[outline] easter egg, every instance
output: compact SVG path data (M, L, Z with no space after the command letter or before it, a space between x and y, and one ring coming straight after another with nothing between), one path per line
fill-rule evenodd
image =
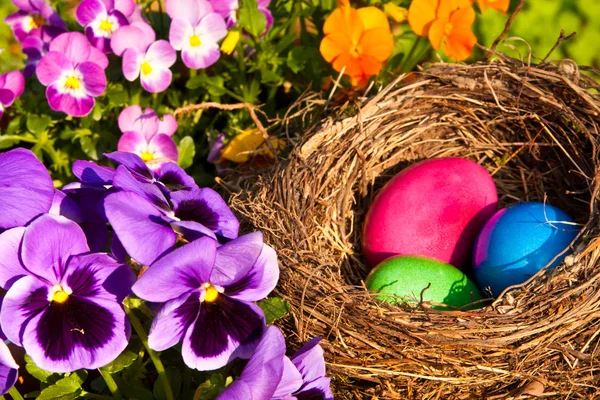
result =
M565 250L578 234L578 228L572 224L574 220L563 211L550 205L536 202L525 202L500 210L485 224L476 241L473 257L474 277L481 289L489 287L494 296L498 296L507 287L525 282ZM566 254L557 259L551 264L550 268L558 266Z
M474 302L482 298L480 291L477 287L463 272L451 265L430 258L411 256L396 256L387 259L374 268L368 276L366 282L367 289L381 293L377 299L394 303L400 302L419 303L423 292L423 301L429 301L439 303L458 308ZM443 305L435 307L444 309Z
M405 169L392 178L378 194L374 200L367 214L364 226L362 239L364 253L370 265L376 265L391 256L398 255L416 255L430 257L453 265L461 269L470 267L474 242L482 226L497 210L497 192L493 179L485 169L473 161L460 158L440 158L420 162Z

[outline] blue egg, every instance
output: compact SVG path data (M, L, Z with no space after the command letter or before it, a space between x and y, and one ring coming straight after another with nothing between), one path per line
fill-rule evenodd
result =
M481 289L490 288L494 296L498 296L507 287L525 282L532 276L552 261L556 256L564 251L574 239L579 231L572 218L560 209L546 204L535 202L521 203L499 210L484 226L475 243L473 262L474 268L474 276ZM563 260L567 252L551 264L550 268L558 266Z

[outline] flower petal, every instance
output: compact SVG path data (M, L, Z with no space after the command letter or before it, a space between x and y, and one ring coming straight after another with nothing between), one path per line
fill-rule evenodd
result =
M69 33L64 33L55 38L50 44L49 51L52 52L58 52L63 54L75 65L83 62L88 61L92 47L89 42L86 36L78 32L67 32Z
M94 96L99 96L103 94L107 86L107 82L104 70L101 66L92 62L85 62L78 65L77 70L82 74L82 78L85 90L89 95Z
M177 298L170 300L164 304L154 319L149 333L148 340L149 347L156 351L163 351L175 345L181 341L187 329L197 318L200 305L199 293L187 292Z
M172 72L168 69L154 69L152 73L148 75L141 74L141 84L144 89L151 93L159 93L167 89L171 85L172 77Z
M364 32L360 44L363 50L362 54L371 56L381 62L387 60L392 53L394 45L393 37L388 28L373 28Z
M169 42L164 40L158 40L150 45L147 51L145 56L145 60L152 65L153 68L161 70L170 68L177 60L177 56L175 51Z
M180 219L186 221L194 221L202 224L216 233L228 238L233 239L238 236L239 222L223 198L215 191L209 188L204 188L188 191L180 191L172 193L171 200L174 206L176 216Z
M211 283L224 287L235 284L245 279L256 262L260 255L263 247L263 237L262 232L258 231L249 234L243 235L221 246L217 250L213 270L210 279Z
M186 332L183 342L182 353L184 361L189 367L203 371L219 369L227 364L236 357L235 352L243 342L257 340L261 336L264 325L264 316L259 307L253 304L230 299L224 295L220 295L215 303L201 303L198 317Z
M160 122L156 113L152 109L148 108L143 111L141 107L137 105L126 107L119 115L118 124L121 132L138 132L142 134L146 140L150 140L159 130Z
M158 186L153 183L144 182L137 179L134 176L124 165L120 165L117 169L113 182L114 186L127 192L135 193L152 203L156 208L165 212L169 212L170 208L169 204L163 193Z
M319 345L321 338L316 337L308 342L291 357L291 360L296 368L302 376L305 382L309 382L325 376L326 372L323 348Z
M155 159L162 159L162 162L167 161L166 160L174 162L178 161L178 151L177 146L174 141L171 137L163 134L156 134L150 141L148 145L148 150L154 154Z
M106 215L115 232L130 256L144 265L149 265L166 252L172 249L176 242L176 236L169 224L164 221L162 213L150 202L137 194L128 192L118 192L108 195L104 203Z
M144 53L149 45L154 41L154 37L149 37L140 27L133 25L128 25L120 28L114 33L111 39L111 48L116 55L121 56L128 49L134 49L141 53Z
M70 71L73 67L73 65L69 59L63 54L59 52L51 51L46 54L40 61L36 69L36 74L40 82L43 85L47 86L56 81L67 71Z
M51 285L58 283L63 275L69 258L72 256L88 252L89 250L84 232L76 223L61 216L45 214L32 222L27 228L24 234L20 253L22 262L27 270L45 280Z
M39 314L49 305L48 298L48 286L34 276L25 276L15 282L6 294L3 300L0 312L0 322L3 332L10 341L20 346L22 345L23 333L27 324L31 318Z
M54 186L49 174L45 167L30 150L22 149L15 149L10 151L0 154L0 196L0 229L7 229L24 225L38 215L48 212L51 206L54 195Z
M187 46L182 52L182 60L187 67L195 69L200 69L207 68L214 64L220 57L220 47L215 43L209 42L203 43L198 47L194 48Z
M78 160L73 163L72 172L81 182L85 183L103 185L112 185L112 182L115 171L114 169L98 165L90 161Z
M104 52L94 47L91 47L90 51L90 55L87 61L90 62L94 63L101 67L102 69L106 69L109 65L109 61L107 57L104 53ZM109 46L106 46L107 51L110 49Z
M364 32L375 28L384 29L389 33L390 29L388 19L384 12L376 7L371 6L369 7L363 7L356 10L363 24Z
M22 265L19 256L19 249L25 229L24 227L18 227L3 232L0 236L0 254L2 255L0 258L0 287L6 290L10 289L13 283L28 274Z
M436 12L440 0L413 0L408 10L408 21L411 28L418 36L428 36L430 26L437 18Z
M114 8L123 14L124 16L129 17L133 14L136 8L136 3L132 0L115 0L114 3Z
M178 18L185 20L190 24L195 26L200 18L208 12L212 11L212 7L205 0L168 0L166 3L166 10L168 15L174 20Z
M146 139L142 133L134 131L124 132L120 138L118 143L117 150L120 152L127 152L134 153L140 155L147 149L148 145Z
M226 287L226 293L232 298L248 301L258 301L264 299L276 287L279 277L279 268L277 260L277 255L274 249L267 245L263 245L260 255L252 267L248 272L244 279Z
M118 303L95 298L93 300L71 295L65 303L52 303L41 313L33 318L27 324L23 334L23 346L27 353L40 368L53 372L70 372L80 369L93 369L101 367L114 360L127 346L130 333L130 327L123 309Z
M283 373L280 381L273 396L273 398L279 399L289 395L297 392L302 386L304 381L303 382L302 376L288 357L284 357L284 362Z
M159 123L158 133L160 134L164 134L168 136L172 136L176 132L178 128L178 124L175 118L170 114L165 114L162 119Z
M141 66L143 62L143 54L135 49L127 49L123 52L122 67L123 73L125 78L130 81L135 81L140 75L141 70Z
M324 37L320 45L320 51L323 57L326 61L330 63L339 56L344 53L348 52L352 45L351 41L347 35L341 32L333 32Z
M433 48L437 51L440 47L445 34L445 27L449 20L443 19L437 19L429 26L428 36Z
M206 42L215 43L219 41L224 38L227 34L228 30L225 21L222 16L214 12L212 12L202 17L198 25L195 29L195 33L199 36L202 42Z
M187 174L184 170L175 163L165 163L161 168L158 178L159 182L164 185L169 192L173 191L186 190L199 189L193 178Z
M3 395L9 391L14 385L18 377L18 370L19 366L15 361L7 345L2 341L0 341L0 395Z
M8 89L13 92L15 98L20 97L24 90L25 83L23 75L20 71L12 71L5 74L5 78L4 89ZM6 103L5 103L7 105L11 105Z
M172 20L169 35L169 40L174 49L179 51L183 49L189 43L190 37L192 37L194 33L193 27L190 22L186 19L177 17ZM188 3L194 3L192 0Z
M87 25L91 23L99 17L107 14L107 9L103 2L99 0L83 0L79 5L76 10L76 19L79 24L85 27Z
M216 241L210 238L204 237L187 244L166 255L154 263L133 286L132 290L139 297L145 300L155 302L166 302L193 290L197 290L205 283L210 282L211 272L215 263Z
M49 214L57 215L62 216L71 220L78 223L82 222L83 218L82 212L79 206L70 198L63 192L59 190L55 190L53 201Z
M106 153L105 152L104 156L113 161L126 167L129 171L138 176L146 179L151 182L154 178L152 173L143 161L138 155L124 152L118 152Z
M63 112L74 117L82 117L88 115L94 107L95 101L93 97L88 95L84 95L80 97L76 97L67 92L63 93L57 81L47 87L46 94L50 107L54 110Z

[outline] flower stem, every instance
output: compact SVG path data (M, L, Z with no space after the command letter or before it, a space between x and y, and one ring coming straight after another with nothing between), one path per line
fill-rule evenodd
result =
M148 337L139 319L135 315L133 310L126 303L125 307L128 317L136 333L142 342L148 353L155 367L159 377L163 384L166 400L174 400L171 386L164 367L158 353L157 353L148 346Z
M84 391L81 395L83 397L91 399L108 400L113 400L114 398L110 396L106 396L98 394L87 392Z
M110 373L103 371L101 370L103 369L98 369L108 388L113 396L118 399L122 399L122 395L118 387L118 386Z
M24 400L22 396L16 388L16 387L13 386L9 391L8 393L12 396L13 400Z

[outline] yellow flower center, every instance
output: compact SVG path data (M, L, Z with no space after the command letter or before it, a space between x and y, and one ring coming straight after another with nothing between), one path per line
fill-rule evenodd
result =
M52 297L52 301L60 304L64 303L68 300L69 296L65 291L61 290L57 290L53 295Z
M218 298L219 292L213 285L209 284L208 285L205 289L205 294L204 301L207 302L211 303L215 301Z
M141 66L141 70L144 75L148 75L152 73L153 70L150 64L146 61L145 60Z
M202 43L200 38L198 35L194 35L190 38L189 42L191 47L199 47Z
M453 28L453 24L449 23L448 22L445 26L445 35L450 35L452 32Z
M104 31L105 32L112 32L113 27L113 23L108 20L105 20L101 22L99 26L100 30Z
M143 161L146 162L153 161L155 157L154 158L154 154L148 151L144 151L140 156Z
M67 78L65 82L65 88L68 89L79 89L81 86L80 80L76 77L74 76L70 76L72 77Z

